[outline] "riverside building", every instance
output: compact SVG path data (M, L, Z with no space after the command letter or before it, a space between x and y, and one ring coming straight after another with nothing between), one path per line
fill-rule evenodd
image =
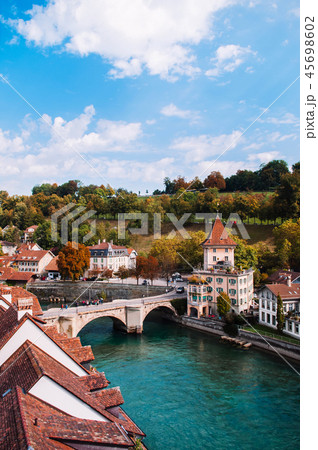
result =
M189 281L187 295L187 315L194 317L199 317L213 314L217 314L217 298L220 293L225 292L229 297L231 301L231 311L238 313L245 313L249 312L252 302L253 294L253 269L244 270L236 268L234 262L234 255L237 244L229 237L220 219L217 217L210 233L205 241L201 244L204 252L204 269L201 271L195 271Z

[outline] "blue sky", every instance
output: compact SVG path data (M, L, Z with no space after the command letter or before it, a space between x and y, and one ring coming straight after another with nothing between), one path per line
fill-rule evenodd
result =
M0 80L0 189L8 190L10 194L29 194L33 186L45 182L62 183L70 179L78 179L85 183L106 184L143 192L163 187L163 178L184 175L189 181L198 175L202 180L213 170L220 170L225 177L245 168L256 170L260 164L275 159L285 159L290 165L299 160L299 79L274 104L268 111L241 136L243 131L299 76L299 5L297 1L193 0L78 0L18 1L1 2L0 41L1 75L40 113L43 119L4 82Z

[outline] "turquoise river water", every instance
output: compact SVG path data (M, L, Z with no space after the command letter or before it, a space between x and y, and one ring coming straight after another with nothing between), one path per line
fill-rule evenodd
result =
M266 449L293 450L299 448L299 376L278 357L252 349L244 350L221 343L213 336L185 328L162 320L152 313L144 324L144 333L140 335L128 335L118 331L113 331L111 319L107 318L99 319L87 325L80 334L83 345L91 344L95 357L94 365L100 371L104 371L112 386L120 385L125 402L124 409L147 435L145 443L149 450L195 449L231 450Z

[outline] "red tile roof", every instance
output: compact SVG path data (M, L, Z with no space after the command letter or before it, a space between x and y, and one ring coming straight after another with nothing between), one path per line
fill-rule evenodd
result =
M266 287L277 297L278 293L279 294L283 300L296 299L300 299L300 286L293 284L292 286L288 286L284 284L267 284Z
M15 386L0 402L0 411L2 420L0 427L0 448L11 450L29 448L48 450L77 448L76 445L93 447L95 445L102 448L111 447L132 448L133 442L121 428L114 423L104 422L100 421L79 419L68 415L58 409L51 406L30 394L24 393L20 386Z
M300 272L289 271L285 270L277 270L267 278L266 282L285 284L287 284L288 280L288 276L290 276L292 282L300 276Z
M16 256L15 261L22 262L20 261L25 261L30 262L39 261L49 253L51 254L51 252L46 250L21 250Z
M119 388L116 393L113 388L107 395L108 388L103 394L92 393L86 389L84 384L80 381L78 376L50 356L38 347L27 340L17 351L13 353L1 367L0 376L0 394L17 385L23 388L26 392L30 390L35 383L44 375L50 378L62 387L74 395L109 420L123 426L128 432L137 434L144 435L142 432L126 414L120 408L120 415L118 417L107 411L107 408L116 407L118 404L123 402ZM6 376L1 376L3 372Z
M220 219L217 217L214 223L213 227L206 240L201 244L203 247L218 246L227 246L236 247L237 245L228 235Z
M94 249L97 250L108 249L108 248L110 244L112 248L116 250L117 249L126 249L126 247L108 243L109 242L102 242L102 243L92 246L88 246L89 249L94 250Z
M0 280L3 281L23 281L27 283L28 282L35 276L35 273L29 272L20 272L16 270L11 267L0 267Z
M58 258L58 256L55 257L55 258L51 260L47 266L45 267L45 271L54 271L59 272L59 269L57 264Z

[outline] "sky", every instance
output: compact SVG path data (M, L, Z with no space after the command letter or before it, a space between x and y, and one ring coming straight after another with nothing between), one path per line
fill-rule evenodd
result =
M299 18L299 2L292 0L271 1L253 0L8 0L0 4L0 188L12 194L30 194L33 186L44 183L62 183L75 178L86 184L107 185L143 193L163 188L163 178L181 175L190 180L197 176L202 180L212 171L218 170L226 177L241 169L257 170L261 164L274 159L285 159L290 166L299 160Z

